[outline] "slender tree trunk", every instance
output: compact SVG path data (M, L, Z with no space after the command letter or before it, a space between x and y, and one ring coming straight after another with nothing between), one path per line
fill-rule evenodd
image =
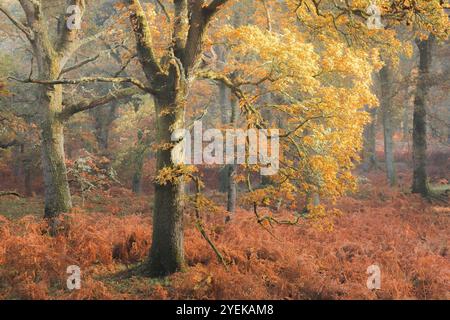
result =
M100 150L103 152L107 151L109 147L109 135L111 127L112 122L116 119L116 112L117 106L115 101L111 105L98 108L92 110L93 115L95 120L95 126L97 142Z
M184 266L183 231L183 204L184 184L182 178L175 177L163 183L155 182L155 194L154 203L152 243L149 260L149 275L158 277L167 275L182 270ZM184 128L185 122L184 108L185 98L185 90L179 88L168 92L164 95L156 97L157 137L157 145L167 144L171 143L171 133L175 130ZM181 141L171 148L158 148L156 155L156 161L157 163L156 172L160 172L165 168L175 168L177 163L184 157L183 147L184 141Z
M72 206L70 191L68 183L66 164L65 164L63 123L58 119L56 115L62 108L62 85L57 85L53 86L44 86L41 101L43 112L43 117L41 127L41 148L43 172L45 189L45 218L54 218L60 213L69 211Z
M25 144L21 144L21 155L22 155L21 159L24 177L24 184L25 196L29 198L32 194L32 190L31 169L31 161L30 156L25 155Z
M320 205L320 195L316 192L311 192L313 193L309 193L306 198L306 205L313 205L311 206L316 207Z
M25 151L25 144L21 143L19 147L20 151L20 157L17 158L16 164L20 164L21 166L21 171L23 175L24 180L23 181L23 185L25 192L25 196L28 197L31 195L30 182L30 178L29 180L30 173L28 169L29 165L28 157L26 156Z
M24 182L25 196L28 197L32 196L32 170L31 170L29 161L27 159L27 163L24 166Z
M20 163L18 162L14 162L13 165L12 171L15 178L17 179L20 175ZM20 146L16 146L14 145L12 149L13 157L15 159L21 158L20 157Z
M395 149L393 135L394 135L393 120L392 91L392 71L389 65L385 65L380 71L381 89L381 101L382 117L384 137L384 144L385 162L387 177L390 185L393 186L396 184L396 174L394 154Z
M237 197L237 184L235 180L237 169L237 164L229 164L227 172L228 176L227 179L228 185L227 189L228 193L227 198L227 211L233 213L236 211ZM230 122L234 128L236 128L239 112L239 107L238 102L234 99L230 99L231 105L231 117Z
M138 140L137 146L134 151L135 153L133 167L134 165L134 172L132 180L132 189L133 193L137 194L141 194L142 190L142 180L144 163L145 153L145 149L143 133L140 129L137 134Z
M230 103L230 93L227 87L222 83L218 83L219 91L219 109L221 113L221 119L222 125L226 125L230 123L230 117L229 112L231 108ZM219 192L228 192L229 184L229 174L230 176L229 169L230 171L229 165L225 165L219 172Z
M237 164L226 164L220 172L219 177L220 177L219 188L220 192L227 192L227 212L234 213L236 209L237 193L237 187L236 183L234 179L236 172L237 168ZM230 124L232 128L236 127L238 115L238 106L235 99L231 97L229 89L221 82L219 85L219 98L221 114L222 124ZM229 216L226 221L230 220Z
M402 137L404 141L408 141L410 134L409 136L410 124L410 116L409 118L410 113L410 109L411 105L409 99L408 99L403 109L402 122ZM408 94L410 93L408 89Z
M237 198L237 185L235 180L236 170L236 164L230 164L232 165L228 165L228 182L227 203L227 211L233 214L236 210Z
M218 85L219 89L219 106L221 113L221 118L222 124L226 124L229 123L230 115L230 92L229 90L224 83L220 82Z
M135 163L136 166L135 171L133 175L132 182L132 192L138 195L140 195L142 192L142 177L143 165L143 161L139 161L141 162Z
M376 149L376 134L377 112L377 108L373 108L368 111L371 117L371 123L367 124L364 130L364 137L363 160L363 170L367 172L374 168L377 168Z
M427 155L426 157L427 147L427 127L426 122L427 114L426 110L427 97L429 89L428 81L430 76L431 56L432 45L434 40L432 35L426 40L417 40L416 43L419 49L420 58L419 67L419 75L414 102L413 127L413 178L412 193L419 193L425 196L429 196L429 190L428 179L426 169Z
M450 128L447 128L447 144L450 144Z

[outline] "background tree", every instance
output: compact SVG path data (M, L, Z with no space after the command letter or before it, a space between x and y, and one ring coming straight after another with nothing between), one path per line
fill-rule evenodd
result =
M66 68L67 64L76 51L82 46L98 38L101 32L81 40L81 31L77 28L71 28L67 20L72 17L73 13L65 13L70 5L77 6L80 10L80 19L83 15L85 8L85 0L60 1L57 6L46 7L41 1L19 0L27 21L23 23L12 15L7 8L0 6L0 10L25 36L30 44L37 69L37 78L32 80L33 70L33 65L28 79L22 80L24 82L40 84L40 117L39 124L41 132L42 163L45 188L45 217L52 219L62 212L66 212L70 210L72 203L67 177L64 149L64 124L73 114L90 109L116 99L136 93L135 89L126 89L89 100L84 100L72 103L63 102L63 91L62 84L104 81L129 82L134 82L128 79L86 78L74 81L68 81L60 79L62 74L80 67L88 62L83 61ZM50 24L48 18L50 14L49 9L58 16L58 23Z

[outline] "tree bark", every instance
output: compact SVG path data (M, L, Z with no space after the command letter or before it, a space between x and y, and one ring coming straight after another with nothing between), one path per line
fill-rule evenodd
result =
M62 85L56 85L54 86L46 86L42 89L41 106L43 111L41 127L41 148L42 162L45 190L45 218L55 218L59 213L68 212L72 206L70 191L67 176L67 171L65 161L63 124L56 115L61 111L62 105Z
M230 117L229 112L231 108L230 101L230 93L226 85L221 82L218 84L219 90L219 108L221 115L221 119L222 125L226 125L230 123ZM229 184L229 175L230 177L229 169L230 171L229 165L225 165L219 172L219 192L228 192Z
M184 269L183 226L183 205L184 185L182 177L176 177L163 183L155 182L155 193L153 215L153 226L152 243L149 260L149 274L154 277L162 277ZM183 81L179 81L177 86L173 81L168 81L166 89L162 94L155 97L157 134L157 145L172 144L171 148L158 148L156 155L156 172L158 173L165 168L174 169L179 160L184 158L183 146L184 140L174 144L171 139L172 131L185 128L185 110L186 88L187 84Z
M134 172L132 180L132 189L133 193L138 194L138 195L142 193L142 182L143 170L145 154L145 149L143 133L140 129L137 134L138 140L136 149L134 151L135 153L133 161Z
M408 140L410 136L410 111L413 107L413 101L410 97L414 94L413 89L412 89L408 87L406 94L407 93L406 101L404 105L402 117L402 137L404 141L408 141Z
M227 172L227 183L228 181L227 190L228 191L227 198L227 211L233 214L236 210L237 196L237 184L235 180L235 176L237 171L237 164L229 164ZM238 103L235 99L231 99L231 117L230 122L234 128L236 128L238 119L239 111L239 107Z
M373 108L368 111L371 117L371 121L364 129L364 137L363 160L363 170L367 172L374 168L377 168L376 149L376 135L377 113L377 108Z
M25 145L23 142L20 147L21 147L21 160L24 178L24 184L25 196L29 198L32 194L32 178L31 180L32 172L31 163L32 159L31 159L30 155L26 155L25 150Z
M24 164L24 182L25 196L27 197L31 197L33 193L32 188L32 169L31 171L29 160L26 161L28 162Z
M394 154L395 149L393 135L394 135L393 120L392 91L392 87L393 83L392 78L392 71L390 66L387 64L380 70L381 90L381 103L382 117L384 137L384 150L386 171L388 180L390 185L393 186L396 184L396 174Z
M95 122L96 137L99 148L102 152L108 151L109 145L109 136L111 125L115 119L116 115L117 104L114 100L110 105L99 108L93 109L93 114Z
M418 193L424 196L428 196L430 192L428 182L428 178L426 170L427 154L427 127L426 123L427 115L427 98L429 91L429 83L431 61L432 59L431 52L434 39L432 35L426 40L415 40L419 50L420 59L419 64L419 75L414 102L413 125L413 176L412 193Z
M145 12L139 0L128 0L130 7L130 22L135 36L137 52L142 69L155 96L157 137L156 171L157 175L168 168L172 178L166 181L155 180L155 197L154 202L152 243L148 265L148 270L151 276L164 276L183 269L184 265L183 238L183 196L184 188L183 177L174 175L179 163L184 161L184 140L173 142L171 138L173 132L178 129L185 130L185 106L188 89L188 79L192 76L191 72L199 61L202 50L207 27L212 18L219 9L228 0L214 0L207 4L203 1L192 1L178 0L174 1L174 12L172 41L173 45L165 54L162 59L157 59L154 50L152 35Z

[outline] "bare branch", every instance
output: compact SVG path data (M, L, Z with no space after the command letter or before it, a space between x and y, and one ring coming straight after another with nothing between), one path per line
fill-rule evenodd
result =
M87 44L100 38L100 37L108 32L108 30L103 30L95 34L82 39L78 41L77 41L70 46L65 48L64 56L66 61L79 49L83 46Z
M137 57L137 55L132 55L125 63L121 63L121 67L118 71L114 73L114 77L118 77L121 73L125 71L125 70L131 62L133 59ZM126 76L126 71L125 74Z
M80 62L70 67L68 67L62 70L60 74L61 75L66 73L77 69L80 68L85 65L96 60L100 57L100 54L97 55L93 57L91 57Z
M20 79L13 77L9 77L9 79L24 83L33 83L47 85L70 84L93 83L99 82L116 83L130 83L134 85L140 89L146 92L153 94L157 94L157 92L151 88L145 86L142 82L137 79L128 77L124 78L116 77L118 78L100 77L85 77L77 79L68 79L48 80L26 79Z
M11 195L21 198L23 198L23 196L18 193L14 191L0 191L0 197L7 196L11 196Z
M266 0L260 0L262 1L265 12L267 25L267 29L270 33L272 30L272 22L270 10L269 6Z
M158 5L159 5L166 17L169 23L170 23L171 20L167 10L166 9L166 8L163 3L159 0L155 0Z
M317 116L311 117L306 119L300 123L293 129L283 134L279 135L279 138L286 138L290 136L291 134L295 133L306 124L310 121L315 120L322 119L331 118L331 116L327 116L319 115L321 116Z
M6 149L10 147L18 145L20 143L16 140L12 140L12 141L5 143L1 143L0 141L0 149Z
M109 103L109 102L122 99L127 98L140 93L140 91L136 88L126 88L121 90L111 91L105 95L100 97L96 97L92 99L84 99L77 103L72 105L66 106L60 114L60 119L63 121L67 120L73 115L80 112L92 109L99 106Z
M31 41L33 38L32 30L23 24L18 20L5 8L1 5L0 6L0 11L3 12L6 16L18 29L24 33L27 38Z

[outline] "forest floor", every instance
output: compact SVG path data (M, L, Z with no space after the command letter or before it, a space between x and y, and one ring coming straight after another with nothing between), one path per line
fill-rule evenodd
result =
M302 218L296 226L275 226L270 233L259 225L250 211L240 209L229 223L224 223L225 213L220 210L206 214L206 229L228 264L227 268L217 261L215 254L188 218L185 231L186 270L163 279L151 279L141 275L140 270L149 250L151 235L151 212L149 197L135 197L123 190L112 190L106 195L90 198L82 209L77 207L62 220L60 236L54 238L50 237L40 216L42 209L42 198L23 199L4 197L0 202L0 299L427 299L450 299L450 209L447 202L430 202L399 188L389 189L379 173L368 178L360 187L360 191L341 199L328 207L341 211L323 223ZM77 264L81 269L81 289L70 291L66 288L66 267ZM381 271L381 289L369 290L366 284L368 278L367 267L377 264ZM449 186L442 183L433 187L441 192L448 190ZM275 216L292 219L291 212L278 212Z

